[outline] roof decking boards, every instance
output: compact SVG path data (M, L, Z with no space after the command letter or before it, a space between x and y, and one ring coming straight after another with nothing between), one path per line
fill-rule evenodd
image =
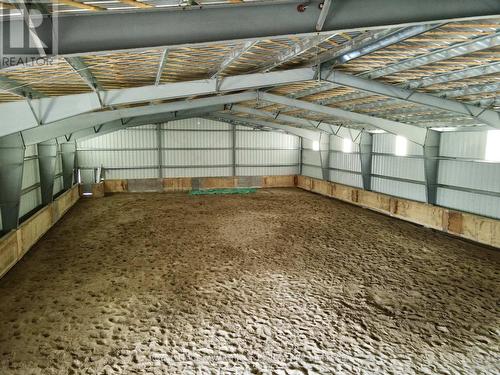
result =
M379 0L369 3L381 9L354 16L357 0L333 1L321 35L314 32L319 11L315 0L302 13L297 11L298 1L259 1L223 2L199 1L193 6L177 1L127 1L118 2L102 1L60 1L57 10L60 32L59 56L47 64L13 66L0 71L0 112L4 122L0 136L94 112L126 109L130 119L140 116L152 107L175 101L180 108L189 109L180 102L203 97L257 90L342 111L310 110L319 106L291 106L292 101L268 102L265 95L255 95L256 99L238 103L237 108L245 107L259 111L230 109L231 101L217 100L225 109L214 114L239 117L241 122L264 121L278 125L299 126L319 131L322 123L358 129L377 129L377 119L402 124L401 129L414 128L413 133L422 133L419 129L437 126L472 126L497 127L499 122L500 60L500 5L495 1L455 1L453 8L444 0L430 10L420 1L417 7L399 2L396 8L391 0ZM133 24L149 21L140 33ZM353 112L351 117L335 117L333 113ZM16 22L16 18L4 16L1 22ZM362 116L370 116L374 120L359 122ZM274 25L268 25L267 17L275 17ZM156 26L167 21L168 27L161 29ZM89 123L89 127L99 127L103 123ZM234 21L240 26L230 32ZM348 28L345 16L352 16ZM172 119L171 113L167 112L164 119ZM116 25L117 18L125 25ZM283 23L282 14L289 18ZM69 126L67 136L73 133Z

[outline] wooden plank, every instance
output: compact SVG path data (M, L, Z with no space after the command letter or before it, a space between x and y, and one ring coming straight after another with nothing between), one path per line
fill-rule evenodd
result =
M291 187L295 186L294 177L293 175L285 175L281 176L264 176L262 179L262 187L266 188L279 187Z
M17 234L15 230L13 230L1 238L0 239L0 278L17 262L18 256L19 251L18 246Z
M189 176L184 178L164 178L163 181L163 191L168 192L179 192L190 191L192 188L192 180Z
M204 178L200 178L200 188L202 189L225 188L231 188L236 186L236 179L232 177L208 177Z
M491 219L472 214L460 212L424 203L390 196L376 192L372 192L305 176L296 176L296 186L300 188L340 200L345 201L410 222L449 233L464 238L488 245L500 248L500 220Z
M105 193L112 193L127 192L128 190L128 181L126 180L117 179L115 180L105 180L104 183L104 189Z

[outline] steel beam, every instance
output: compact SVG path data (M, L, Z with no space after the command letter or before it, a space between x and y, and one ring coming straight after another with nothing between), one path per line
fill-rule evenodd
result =
M38 98L45 97L46 95L34 89L30 86L26 84L21 83L5 76L0 76L0 90L18 96L25 98Z
M223 121L228 122L234 124L244 124L249 125L254 127L265 128L269 128L275 130L281 131L301 137L309 139L315 141L319 141L320 137L320 132L289 126L256 119L252 118L245 118L223 113L216 113L212 115L212 116Z
M425 24L421 25L416 25L396 30L379 30L369 33L366 37L363 33L359 38L352 39L351 43L348 43L339 50L333 53L328 51L320 55L318 59L322 64L322 69L331 69L335 66L344 64L352 60L397 43L416 36L440 26L440 24Z
M397 135L401 135L413 142L422 145L424 144L426 133L426 129L390 120L375 117L357 113L351 112L336 108L328 107L308 102L267 93L259 93L259 99L279 104L303 109L309 111L326 114L330 116L337 117L343 119L371 125L375 127Z
M259 73L225 77L221 82L216 79L169 83L157 86L153 85L149 86L104 91L100 92L100 98L94 93L79 94L45 98L19 102L0 103L0 116L5 122L5 126L0 127L0 136L9 134L38 126L40 121L43 124L48 124L77 115L97 110L103 106L110 107L121 105L196 96L201 95L226 93L234 91L257 89L262 87L280 85L310 80L314 78L315 72L313 68L302 68L268 73Z
M55 169L57 158L58 145L55 139L42 142L37 145L38 151L38 157L40 177L40 182L42 205L47 205L53 201L53 189L54 185Z
M359 145L360 151L361 173L362 177L363 189L369 191L371 190L371 183L372 161L372 152L373 134L366 132L361 133L361 140Z
M220 76L224 71L244 54L247 52L259 42L257 41L246 41L241 47L233 49L220 65L216 71L212 73L210 78L213 79Z
M441 49L413 58L408 59L374 70L358 75L358 77L374 79L406 70L448 59L464 55L493 47L498 45L500 41L500 33L488 35L461 43L453 45L447 48ZM328 84L318 87L297 92L292 97L297 98L312 95L321 92L334 89L339 86L328 81ZM325 78L328 74L329 67L326 62L323 66L325 72L322 74ZM356 98L364 97L366 95L356 93ZM331 102L342 100L341 98L337 99L333 98ZM399 41L404 40L403 36ZM328 102L322 103L327 104Z
M428 106L473 117L482 122L496 128L500 128L500 113L475 106L419 92L412 90L406 89L372 80L351 75L338 71L334 71L330 73L326 72L324 73L329 74L328 81L347 87L353 88L367 92L394 98L409 102Z
M75 142L66 142L61 144L62 171L63 175L63 184L64 190L68 190L72 187L74 182L75 166L76 150L76 146Z
M163 73L164 70L167 62L169 50L166 47L162 53L158 67L157 73L155 81L155 86L157 86L160 84Z
M424 157L425 185L426 183L426 197L427 203L435 205L437 201L438 174L440 141L440 133L432 130L428 130L427 135L423 149Z
M373 79L403 71L416 68L420 66L426 65L440 61L446 60L487 49L500 45L500 32L497 33L477 38L442 49L437 50L414 58L404 60L369 72L362 75L372 79Z
M18 227L19 213L23 174L25 147L21 135L19 133L0 138L0 207L2 222L2 232L7 232Z
M99 90L97 91L102 91L103 89L99 82L91 72L89 66L79 57L74 56L72 57L66 57L65 60L90 88L94 91Z
M182 100L174 102L154 105L146 105L128 108L118 109L89 113L58 121L42 126L37 127L22 131L23 137L26 144L32 144L41 142L45 140L72 134L73 133L87 128L98 127L106 123L117 120L131 118L139 116L154 115L169 112L173 112L223 104L227 104L253 100L255 100L257 96L255 92L246 92L244 93L190 100Z
M58 19L59 33L58 54L63 55L142 48L161 47L199 43L273 37L278 36L316 33L315 27L321 11L318 6L321 0L313 0L305 12L297 12L297 1L285 2L257 2L244 6L230 6L208 7L201 9L156 9L152 11L120 12L102 12L98 14L61 14ZM326 19L322 29L324 32L357 30L378 27L440 22L500 15L500 3L495 0L422 0L418 1L382 0L335 0L335 11ZM37 35L51 48L50 40L52 30L49 23L44 22L37 30ZM8 19L2 21L6 28L11 28L24 20ZM29 52L20 50L18 54L29 54ZM4 35L4 46L8 35Z
M106 123L100 127L97 133L94 128L89 128L78 131L72 134L71 139L78 141L89 139L131 127L179 120L182 119L197 117L203 117L214 112L224 110L224 105L213 106L203 107L195 109L183 111L166 112L153 115L139 116L133 118L129 118L125 120L117 120Z
M272 62L263 66L258 68L258 71L267 72L272 70L296 58L301 55L305 52L315 47L331 38L334 35L313 35L315 36L308 37L293 44L293 46L283 51L276 56Z
M302 127L319 130L323 132L341 137L350 139L355 143L359 143L359 136L361 132L359 130L351 129L323 122L314 121L297 117L290 116L279 112L271 112L247 107L240 105L233 105L229 108L233 111L245 113L250 115L274 119L296 125Z
M405 83L404 87L408 89L416 89L433 85L439 84L481 76L492 74L500 73L500 62L494 62L496 63L487 64L450 72L446 73L439 74L427 77L417 80L413 80Z

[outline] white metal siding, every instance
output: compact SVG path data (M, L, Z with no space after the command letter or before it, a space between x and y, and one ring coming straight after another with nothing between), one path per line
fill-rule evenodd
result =
M419 201L426 202L426 190L424 185L422 185L406 182L387 179L384 178L372 177L372 190L378 192L390 195L404 198Z
M410 180L417 181L425 181L424 167L424 163L423 159L415 158L403 157L384 155L373 155L372 160L372 173L377 175L386 176Z
M360 172L361 170L361 166L360 155L357 153L346 153L334 151L330 153L330 167L332 168L345 170L349 171Z
M373 134L373 153L395 154L396 149L395 148L396 140L396 136L388 133L384 133L380 134ZM423 155L423 150L422 146L412 142L408 141L407 145L407 155Z
M362 188L362 178L361 174L358 174L341 171L335 170L330 170L329 178L330 180L331 181L350 186Z
M299 149L300 141L298 137L292 135L259 131L239 126L235 128L231 125L203 119L189 119L162 124L160 128L161 148L162 176L175 177L231 176L233 171L233 134L236 139L235 147L236 175L298 174L300 153ZM159 176L158 143L158 128L155 124L126 129L78 143L78 166L84 169L84 182L91 182L93 173L91 169L102 165L105 171L105 178L151 178ZM236 134L232 133L236 128Z
M36 189L29 192L21 196L20 204L19 217L21 217L25 215L37 207L41 204L41 192L40 188L36 188Z
M439 175L438 182L443 185L447 185L487 191L500 193L500 163L472 162L456 160L441 160L439 166Z
M458 210L496 218L500 218L500 201L498 197L475 193L443 188L438 188L438 203L443 206Z
M440 145L440 155L446 157L452 157L476 159L484 159L485 154L486 138L487 133L474 131L475 132L445 132L441 134Z

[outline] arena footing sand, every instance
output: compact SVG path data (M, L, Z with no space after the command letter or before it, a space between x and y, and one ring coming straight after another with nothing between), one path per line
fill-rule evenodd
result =
M248 195L192 196L185 194L119 194L100 199L80 201L0 282L0 374L366 374L499 374L499 338L500 252L337 201L295 189L273 189Z

